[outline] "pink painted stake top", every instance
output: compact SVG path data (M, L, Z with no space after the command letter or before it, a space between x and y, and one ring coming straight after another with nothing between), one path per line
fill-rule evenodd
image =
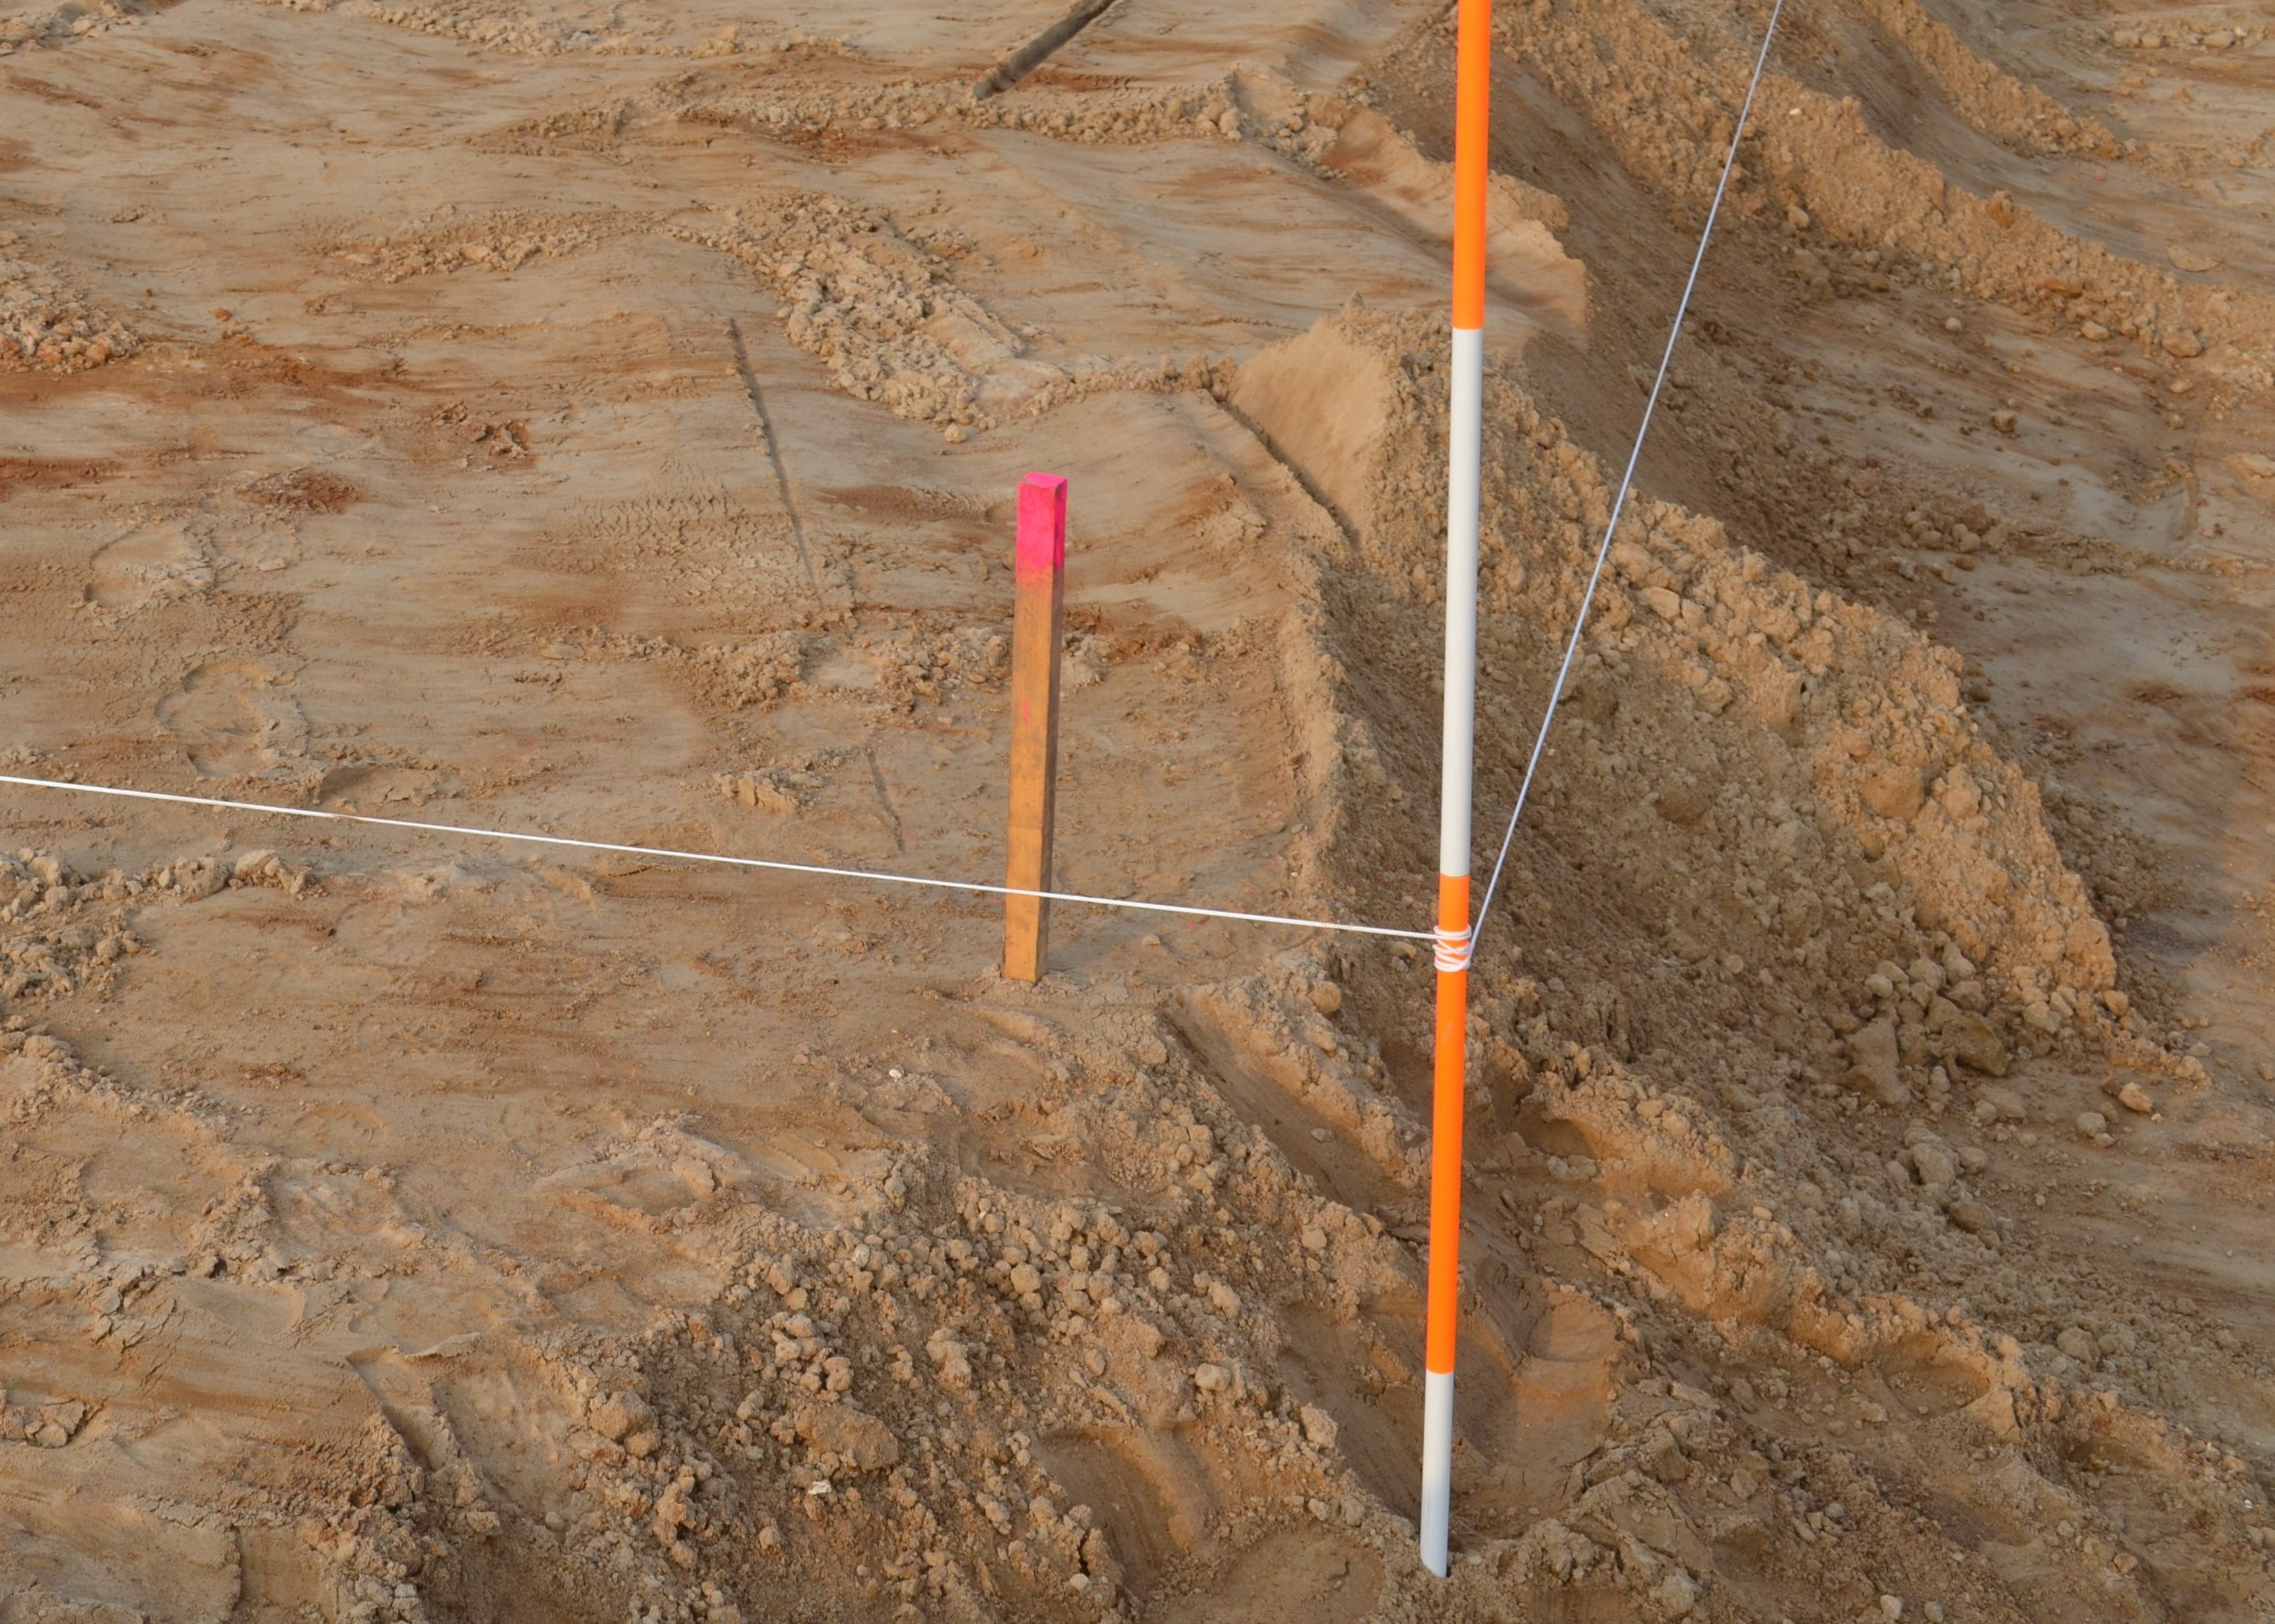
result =
M1016 560L1017 574L1024 578L1032 572L1057 573L1063 567L1067 480L1062 477L1032 472L1024 477L1019 488Z

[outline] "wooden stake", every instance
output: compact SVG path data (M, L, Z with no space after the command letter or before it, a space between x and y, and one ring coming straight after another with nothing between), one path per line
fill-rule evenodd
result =
M1053 888L1052 848L1062 618L1067 481L1057 476L1030 472L1019 486L1011 684L1013 704L1007 885L1020 891L1047 891ZM1015 895L1006 897L1003 974L1008 979L1039 982L1047 969L1048 901L1041 896Z

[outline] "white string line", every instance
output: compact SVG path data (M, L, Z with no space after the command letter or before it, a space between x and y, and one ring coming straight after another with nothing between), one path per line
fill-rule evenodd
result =
M639 846L517 831L482 828L82 783L0 774L0 784L185 804L284 817L320 820L675 860L1009 896L1026 896L1071 903L1428 941L1435 939L1432 932L1018 888L750 857Z
M1600 578L1628 499L1652 415L1666 381L1685 318L1771 50L1784 0L1775 2L1718 185L1599 548L1525 769L1490 879L1470 932L1473 944L1498 892L1512 845L1569 671L1580 645Z

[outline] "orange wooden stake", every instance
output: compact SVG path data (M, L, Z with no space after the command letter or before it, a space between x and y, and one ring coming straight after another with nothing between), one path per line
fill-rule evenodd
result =
M1011 684L1013 700L1007 885L1017 891L1039 892L1053 889L1052 849L1062 619L1067 481L1059 476L1030 472L1019 486ZM1008 979L1038 982L1047 969L1049 903L1044 896L1015 895L1006 898L1003 974Z

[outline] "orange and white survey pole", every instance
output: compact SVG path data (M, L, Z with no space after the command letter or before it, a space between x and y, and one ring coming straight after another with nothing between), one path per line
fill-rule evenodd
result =
M1482 436L1482 389L1491 46L1491 0L1459 0L1457 51L1445 651L1432 1164L1420 1535L1421 1560L1440 1578L1447 1574L1461 1221L1468 976L1472 943L1470 892Z

